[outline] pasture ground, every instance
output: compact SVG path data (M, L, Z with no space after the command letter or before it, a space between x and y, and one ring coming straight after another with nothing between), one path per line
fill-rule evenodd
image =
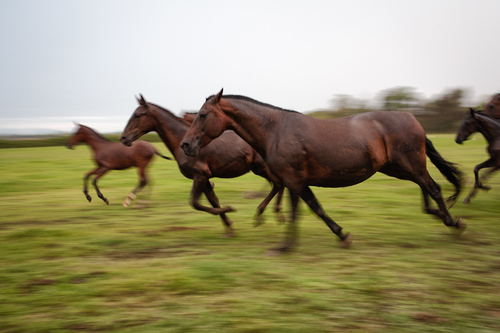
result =
M454 143L452 135L429 136L437 149L446 159L459 163L466 176L466 188L451 211L452 215L465 217L468 230L458 238L436 218L423 213L421 193L415 184L380 175L354 187L334 189L312 188L327 213L355 237L351 248L341 249L335 236L302 202L299 225L300 246L290 254L274 256L267 250L281 243L286 226L277 223L271 206L265 213L266 223L255 229L252 217L262 197L248 199L246 194L270 190L266 181L252 174L235 179L214 179L216 192L222 205L232 205L238 211L229 214L235 223L237 237L225 239L219 217L194 210L187 205L192 182L182 177L175 162L156 158L150 169L154 183L149 208L124 208L121 203L137 181L135 170L113 171L100 180L100 188L110 201L108 207L90 190L94 200L89 204L81 191L83 174L91 169L90 150L80 145L73 152L62 147L0 149L0 332L361 332L500 332L500 179L497 174L488 180L493 190L479 193L467 207L461 203L472 184L472 167L486 159L484 139L478 134L461 146ZM441 184L445 196L452 194L451 187L432 164L428 164L434 179ZM168 153L162 143L157 143L159 151ZM288 211L288 194L283 207Z

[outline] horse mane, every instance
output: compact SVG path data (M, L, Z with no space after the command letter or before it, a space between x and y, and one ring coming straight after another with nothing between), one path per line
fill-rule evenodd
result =
M266 103L264 103L248 97L240 95L223 95L222 98L240 100L249 102L257 104L261 106L268 107L276 110L288 112L299 113L298 111L291 110L282 108ZM216 95L211 95L207 100L214 96Z
M500 120L490 115L483 112L485 110L479 110L475 112L477 113L475 114L479 114L479 115L484 117L495 126L495 127L500 128Z
M189 125L186 120L181 117L176 116L173 112L168 109L157 104L151 103L152 102L148 102L146 103L157 108L164 113L167 114L172 117Z
M100 138L106 141L110 142L112 141L108 139L95 130L90 127L83 125L80 124L80 126L89 130L99 137Z

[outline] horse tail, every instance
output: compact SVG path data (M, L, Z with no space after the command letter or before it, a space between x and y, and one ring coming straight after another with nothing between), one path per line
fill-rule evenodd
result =
M455 193L446 200L448 202L454 203L462 189L462 184L463 176L462 172L458 169L457 164L448 161L443 158L438 152L435 148L430 140L426 136L426 153L431 161L445 177L447 180L455 186Z
M168 160L172 160L172 158L167 156L162 155L162 154L155 150L155 154L163 158Z

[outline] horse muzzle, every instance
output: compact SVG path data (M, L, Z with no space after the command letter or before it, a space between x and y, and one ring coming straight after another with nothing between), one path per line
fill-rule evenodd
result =
M121 137L120 137L119 141L126 146L130 147L132 144L132 140L131 140L124 136L123 136Z
M185 141L180 145L184 152L186 156L194 157L198 154L198 150L197 147L194 147L187 142Z

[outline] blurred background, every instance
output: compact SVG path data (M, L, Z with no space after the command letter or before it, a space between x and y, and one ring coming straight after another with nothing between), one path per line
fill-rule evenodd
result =
M107 1L21 0L0 2L0 41L2 48L0 67L0 135L67 133L73 129L72 121L84 123L103 133L120 132L136 105L134 96L141 93L150 101L166 107L176 114L198 110L205 98L224 88L225 94L240 94L284 108L326 117L379 109L401 109L416 113L428 131L452 131L468 106L479 106L499 91L497 80L499 69L495 64L500 54L497 38L497 14L500 9L500 2L494 0L384 1L237 1Z

